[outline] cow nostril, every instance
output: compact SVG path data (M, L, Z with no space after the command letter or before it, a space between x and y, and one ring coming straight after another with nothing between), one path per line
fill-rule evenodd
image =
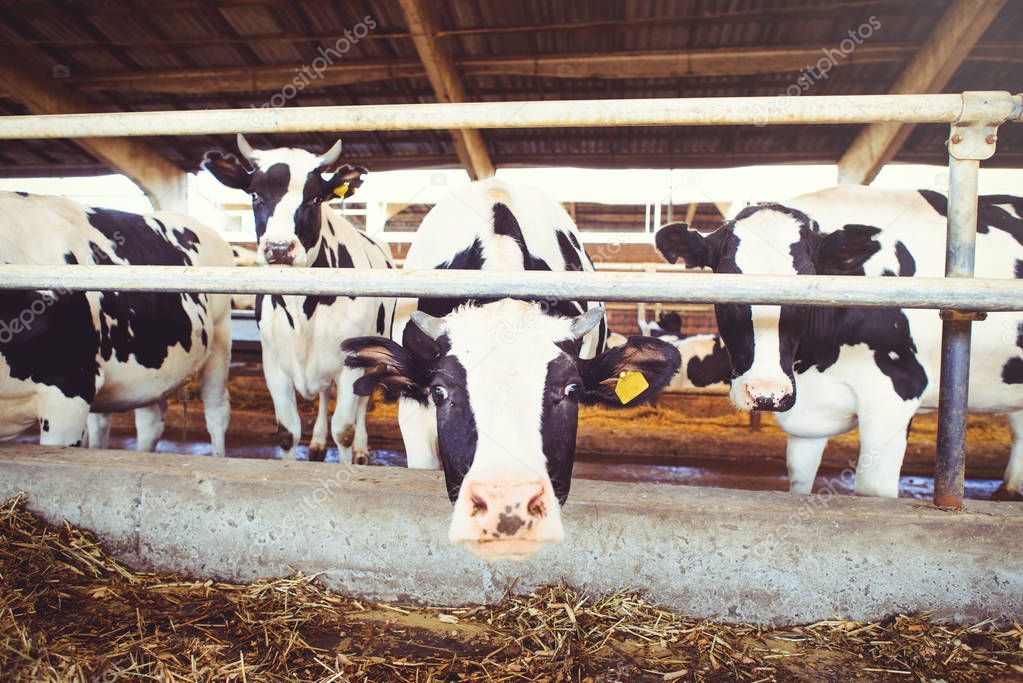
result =
M488 507L485 501L477 495L473 494L471 500L473 507L471 515L476 516L484 513L487 511Z
M542 518L546 516L546 504L544 500L545 497L543 489L531 498L527 507L528 514L537 518Z

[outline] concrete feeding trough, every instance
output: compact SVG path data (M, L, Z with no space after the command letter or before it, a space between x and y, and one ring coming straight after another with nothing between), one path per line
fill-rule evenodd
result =
M93 531L125 562L138 570L187 573L197 578L242 581L301 573L318 575L329 588L365 598L452 604L495 602L508 591L527 593L540 585L565 583L589 592L608 593L625 587L646 592L655 602L695 617L765 624L807 623L836 616L859 620L877 619L893 613L930 612L939 620L1017 619L1023 612L1023 504L969 501L962 512L946 512L921 501L869 499L840 496L795 497L784 493L703 489L680 486L576 481L564 512L567 540L525 562L488 565L445 540L451 510L440 473L383 468L50 448L17 444L0 447L0 499L25 491L31 509L50 522L68 521Z

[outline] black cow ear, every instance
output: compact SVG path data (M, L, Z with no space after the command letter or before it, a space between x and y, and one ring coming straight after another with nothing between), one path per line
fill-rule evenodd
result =
M363 176L368 173L366 168L359 166L353 167L349 165L345 165L338 170L325 184L325 199L339 198L344 199L353 195L357 188L361 186L364 180Z
M710 237L705 237L698 232L692 229L685 222L678 222L665 225L658 230L655 237L655 243L658 250L669 263L675 263L681 259L687 266L693 268L708 267L715 270L719 259L719 250L716 244L718 240L714 239L715 233Z
M353 388L356 394L368 397L379 385L389 396L402 395L425 403L427 396L427 391L416 363L402 346L384 337L359 337L345 340L342 344L342 349L346 354L345 363L347 367L367 369L366 373L356 381Z
M249 190L252 175L235 156L215 151L209 151L205 156L200 166L207 170L220 182L228 187L245 191Z
M652 337L632 336L624 345L608 350L592 359L579 361L579 368L584 387L582 399L584 403L601 403L616 407L642 405L667 386L679 368L681 360L679 352L674 345ZM619 394L616 390L620 381L631 385Z
M815 271L821 275L862 275L865 262L880 250L881 244L873 238L882 231L876 227L849 223L842 228L820 238L814 259Z

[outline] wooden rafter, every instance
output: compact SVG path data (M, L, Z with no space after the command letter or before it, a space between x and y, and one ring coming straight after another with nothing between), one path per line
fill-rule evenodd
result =
M438 30L436 22L429 9L423 5L422 0L399 0L402 11L417 51L438 102L468 102L463 84L449 52L436 36ZM454 145L461 163L473 179L481 179L494 175L494 166L481 133L474 129L456 129L451 132Z
M1006 3L1006 0L955 0L939 21L934 31L890 89L890 94L940 93ZM839 160L839 183L866 184L872 181L884 165L894 158L909 137L915 126L911 124L869 124L860 133Z

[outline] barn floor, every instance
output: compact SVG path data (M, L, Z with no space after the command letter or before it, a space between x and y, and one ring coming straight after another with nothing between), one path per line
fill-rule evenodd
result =
M751 431L748 416L734 410L725 397L709 395L674 395L661 398L657 406L625 410L587 408L581 413L575 476L584 479L636 482L654 482L752 490L788 490L784 458L785 437L770 414L763 415L760 431ZM273 458L278 454L273 408L261 376L239 375L231 378L232 418L227 451L231 457ZM1001 478L1012 439L1005 416L973 415L969 418L966 497L976 499L1002 499ZM914 421L901 482L901 496L925 499L933 496L933 472L936 414L918 416ZM205 455L209 450L199 401L173 401L160 451ZM405 466L401 437L397 427L396 406L377 402L368 416L372 465ZM851 477L842 473L856 457L857 439L854 433L831 440L815 488L851 494ZM133 448L134 433L130 415L116 418L111 448ZM304 418L304 440L308 440L315 414L315 403L299 401ZM337 458L332 448L327 459ZM298 454L305 458L304 443Z
M358 600L329 592L308 577L258 581L248 585L195 581L186 576L136 573L114 559L92 535L68 525L50 526L25 510L25 498L16 496L0 507L0 672L4 681L222 680L227 681L590 681L890 681L1010 681L1023 677L1023 628L998 629L989 622L970 625L940 624L922 615L898 615L873 623L832 620L781 629L693 620L660 608L636 594L585 595L562 587L545 588L523 597L507 596L493 606L415 606Z

